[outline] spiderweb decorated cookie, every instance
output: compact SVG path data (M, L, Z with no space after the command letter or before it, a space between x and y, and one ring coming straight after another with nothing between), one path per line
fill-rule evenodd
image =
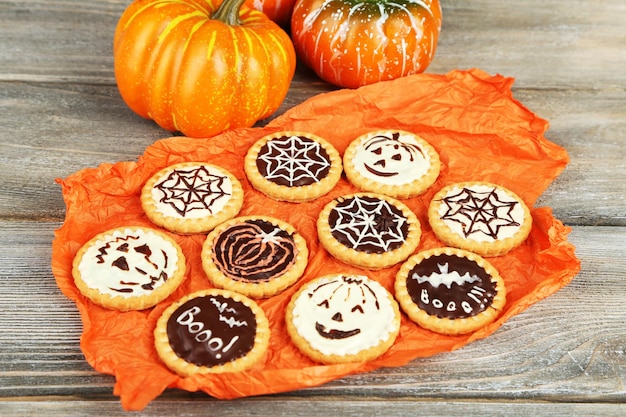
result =
M396 297L402 308L412 320L422 327L439 333L451 335L470 333L492 322L498 317L506 302L506 290L503 281L498 272L488 261L476 254L456 248L437 248L419 253L409 258L401 267L396 277L395 286Z
M371 360L385 353L394 342L399 332L400 324L400 314L398 305L391 294L379 283L365 276L359 275L345 275L340 274L323 276L304 285L291 299L286 312L287 332L300 351L315 361L325 363L335 363L358 362Z
M528 236L532 227L532 218L528 208L521 198L511 191L501 186L485 182L465 182L447 185L435 195L430 204L428 212L429 222L438 238L449 245L468 250L484 256L497 256L505 254L522 243Z
M349 181L361 190L365 191L382 193L397 198L407 198L421 194L435 182L440 172L440 160L437 152L431 145L417 135L410 132L395 130L379 130L362 135L350 143L344 154L343 160L344 170Z
M415 249L419 243L421 235L421 229L419 221L415 215L405 204L391 197L374 193L357 193L336 198L325 206L318 217L317 228L320 242L329 253L341 261L354 265L371 269L385 268L405 260Z
M146 309L152 307L170 295L184 279L186 268L184 255L178 244L166 234L158 230L141 227L128 226L112 229L97 235L83 245L74 258L72 274L77 287L81 293L98 305L111 309L125 311Z
M272 296L287 288L298 280L304 272L308 261L308 250L304 238L289 224L280 220L266 216L247 216L232 219L215 228L208 236L203 245L201 256L203 268L212 283L218 287L233 290L254 298L260 298Z
M148 180L142 189L141 196L141 204L148 218L154 223L169 230L183 234L201 233L209 231L219 224L237 215L243 203L243 190L240 183L230 172L220 167L208 163L198 162L184 162L167 167L159 171Z
M247 370L264 357L269 342L270 332L268 320L263 311L254 301L238 293L217 289L210 289L189 294L168 307L159 318L154 333L157 354L169 368L180 375L185 376L196 374L235 372Z
M313 200L329 192L340 179L342 170L341 158L338 152L329 142L311 133L293 132L280 132L262 138L252 145L245 156L244 169L249 180L253 187L262 192L271 198L279 201L300 202Z

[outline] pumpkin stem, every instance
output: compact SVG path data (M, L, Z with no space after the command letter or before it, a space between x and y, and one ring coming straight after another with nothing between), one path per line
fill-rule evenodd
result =
M223 1L215 12L211 16L212 19L219 20L229 25L233 26L243 24L239 16L241 7L246 0L223 0Z

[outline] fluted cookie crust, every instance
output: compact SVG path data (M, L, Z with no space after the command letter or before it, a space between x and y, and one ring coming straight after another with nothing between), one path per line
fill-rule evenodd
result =
M344 153L343 160L344 170L349 181L362 191L382 193L399 199L417 196L427 190L436 180L440 172L440 158L434 147L419 136L410 132L399 130L377 130L363 135L352 141Z
M333 256L346 263L370 269L379 269L389 267L406 259L418 246L421 235L421 226L415 214L403 203L391 197L374 193L357 193L339 197L331 201L322 209L317 222L318 236L323 247Z
M153 175L146 183L142 189L141 200L142 207L150 220L157 225L172 231L183 234L205 233L211 230L219 224L237 215L243 203L244 194L242 186L235 176L225 169L209 163L201 162L185 162L166 167Z
M329 192L340 179L342 171L342 162L339 153L328 141L312 133L293 131L282 131L263 137L251 146L246 155L244 162L244 168L247 176L253 187L275 200L293 202L302 202L314 200Z
M302 286L291 299L286 311L287 330L293 342L301 352L316 362L329 363L363 362L375 359L385 353L393 344L399 332L400 324L400 310L391 293L377 282L363 275L354 275L334 274L320 277Z
M74 258L72 271L75 283L80 292L93 302L106 308L124 311L146 309L152 307L169 296L184 281L186 268L184 255L179 245L165 233L155 229L136 226L126 226L108 230L97 235L83 245Z
M168 307L159 318L154 332L156 352L168 368L182 376L213 373L238 372L250 369L265 356L269 342L270 335L269 322L264 312L254 301L243 295L230 291L218 289L197 291L182 298Z
M215 228L207 237L203 245L201 254L203 268L210 281L216 286L238 292L253 298L264 298L277 294L296 282L304 272L308 262L308 251L305 239L298 233L292 225L278 219L267 216L244 216L232 219Z
M429 206L428 215L429 222L436 236L448 245L471 251L484 256L498 256L503 255L523 243L528 236L532 228L532 218L528 208L521 198L511 191L499 185L486 182L475 181L451 184L440 190L433 198Z
M395 287L395 295L402 309L410 319L422 327L441 334L454 335L470 333L494 321L500 314L506 302L506 288L498 271L488 261L476 254L461 249L445 247L424 251L410 257L401 267L396 276Z

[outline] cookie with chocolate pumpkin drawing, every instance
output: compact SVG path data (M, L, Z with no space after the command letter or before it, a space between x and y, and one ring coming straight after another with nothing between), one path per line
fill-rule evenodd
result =
M308 251L306 242L293 226L278 219L267 216L245 216L232 219L215 228L207 237L203 245L201 255L203 268L210 281L216 286L238 292L253 298L261 298L273 296L296 282L304 272L308 262Z

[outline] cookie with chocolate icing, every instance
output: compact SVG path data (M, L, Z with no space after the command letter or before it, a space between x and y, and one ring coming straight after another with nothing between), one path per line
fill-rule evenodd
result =
M80 292L95 303L106 308L124 311L146 309L152 307L166 298L175 291L184 279L186 268L184 255L178 244L166 234L158 230L135 226L127 226L109 230L95 236L81 247L74 258L72 274L76 285Z
M318 136L311 133L285 131L265 136L252 145L245 156L244 169L249 180L253 187L271 198L279 201L298 202L310 201L320 197L330 191L340 179L342 171L341 157L335 148L329 142Z
M157 225L178 233L185 234L202 233L210 231L219 224L237 215L243 203L244 195L242 186L235 176L225 169L205 162L185 162L169 166L155 173L143 186L141 194L141 201L142 207L150 220Z
M203 268L210 281L216 286L238 292L253 298L264 298L277 294L293 284L302 276L308 262L308 251L305 239L289 224L278 219L267 216L245 216L232 219L215 228L207 237L203 245L201 255Z
M503 255L523 243L530 233L532 226L532 218L528 208L522 199L513 192L499 185L486 182L475 181L450 184L439 191L430 202L428 213L429 222L437 237L448 245L471 251L484 256L496 256Z
M363 275L351 275L337 274L319 277L302 286L291 299L286 311L286 323L289 336L301 352L315 361L327 364L369 361L381 356L392 346L399 332L400 324L400 310L393 296L379 283Z
M405 204L389 196L373 193L357 193L339 197L328 203L321 211L317 223L318 236L323 247L334 257L346 263L370 269L379 269L388 267L405 260L418 246L421 235L421 226L416 216Z
M435 182L440 172L440 158L434 147L419 136L410 132L399 130L379 130L364 134L351 142L344 153L343 160L344 170L349 181L362 191L382 193L397 198L409 198L423 193Z
M498 271L488 261L476 254L464 250L446 247L427 250L412 256L401 266L395 281L395 295L402 309L412 320L422 327L441 334L454 335L470 333L496 320L506 303L506 288Z
M252 300L238 293L219 289L210 289L196 292L185 296L168 307L159 318L154 332L156 352L168 368L182 376L213 373L236 372L248 370L263 358L269 343L270 332L268 319L262 309Z

